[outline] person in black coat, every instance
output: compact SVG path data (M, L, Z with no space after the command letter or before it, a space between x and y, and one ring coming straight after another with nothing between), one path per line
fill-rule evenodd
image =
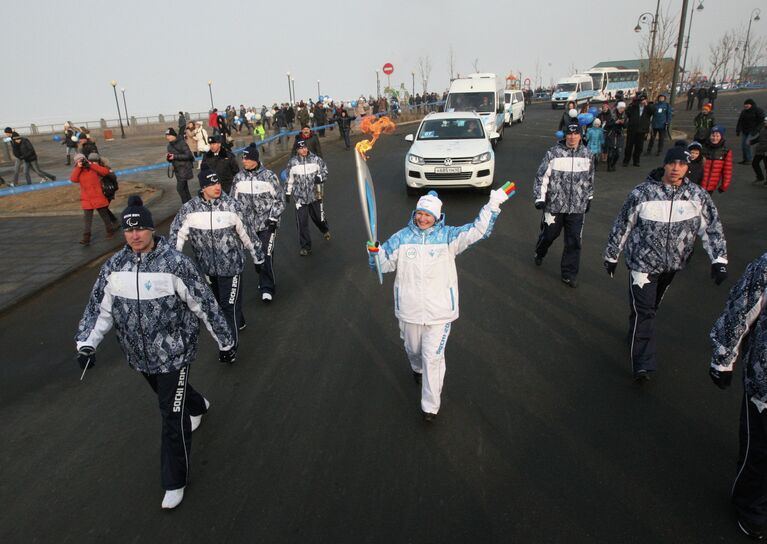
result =
M764 111L758 107L753 99L749 98L744 101L744 105L737 122L736 129L736 135L741 137L742 160L739 164L750 164L753 158L749 141L760 131L765 116Z
M696 87L690 87L690 88L687 92L687 97L686 110L688 111L692 109L694 104L695 99L697 92L695 88Z
M201 165L201 170L207 167L211 170L216 173L221 184L223 192L229 194L231 189L234 176L239 172L240 168L238 161L232 152L222 145L221 135L214 135L209 138L210 150L204 154Z
M704 171L703 170L705 160L702 153L703 150L701 142L694 141L687 146L687 149L690 155L690 161L688 167L687 177L693 184L700 185L703 178Z
M341 136L344 139L346 151L350 149L350 137L351 125L352 121L356 119L356 116L350 117L345 109L342 109L340 113L337 116L335 120L337 122Z
M626 131L626 146L624 151L623 166L628 166L629 159L633 160L633 165L639 167L645 139L646 139L650 129L650 125L654 110L653 106L649 104L645 95L639 95L637 98L626 111L627 120Z
M708 96L709 102L712 106L713 108L714 104L714 103L718 96L718 90L712 82L712 84L708 90Z
M184 140L177 137L176 131L172 128L168 128L165 132L165 136L168 143L166 159L172 166L174 174L176 178L176 188L183 204L192 199L188 186L188 182L193 176L194 155Z
M705 101L708 97L708 89L702 86L697 90L697 110L701 110Z
M311 153L323 158L320 143L317 135L311 129L308 125L303 125L301 131L296 135L292 151L291 156L296 156L298 145L300 141L304 142Z
M42 177L49 181L55 181L56 177L42 170L38 164L38 159L34 147L29 139L21 136L14 131L11 136L11 142L12 152L15 157L20 160L24 168L24 173L27 185L31 185L30 169ZM16 185L18 181L19 170L16 170L14 174L13 185Z
M326 109L321 101L315 105L313 112L314 114L314 120L317 126L321 127L329 123L328 122ZM324 137L325 133L325 128L319 128L318 133L319 137Z

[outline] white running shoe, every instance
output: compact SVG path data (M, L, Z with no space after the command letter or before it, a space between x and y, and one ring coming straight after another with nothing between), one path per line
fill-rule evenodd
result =
M173 509L177 507L182 501L184 496L184 486L183 488L172 490L167 490L163 499L162 504L162 509Z
M266 292L262 294L262 301L267 303L271 302L273 298L271 294L267 292Z
M191 424L191 431L193 432L200 426L202 419L203 414L196 416L190 416ZM206 412L210 405L208 400L204 398L205 408L206 406Z

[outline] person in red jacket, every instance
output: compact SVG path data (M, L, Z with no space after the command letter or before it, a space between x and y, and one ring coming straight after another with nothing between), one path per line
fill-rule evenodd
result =
M210 112L208 122L213 134L219 133L218 112L216 108L215 108Z
M705 158L703 169L703 177L700 185L711 194L716 190L721 193L725 192L729 187L732 177L733 165L732 152L726 144L724 136L725 132L725 128L718 125L711 128L711 132L708 139L704 142L703 149L703 155Z
M76 165L70 176L70 181L80 184L80 193L81 205L84 212L84 227L83 236L79 243L86 246L90 244L91 236L91 229L94 209L98 212L105 225L107 238L112 238L119 227L111 220L108 208L109 202L102 190L101 177L111 173L109 169L95 162L89 162L83 154L77 154L74 158Z

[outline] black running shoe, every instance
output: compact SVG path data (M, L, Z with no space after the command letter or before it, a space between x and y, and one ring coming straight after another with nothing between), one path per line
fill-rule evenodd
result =
M542 257L537 254L535 254L534 259L536 266L541 266L543 259L543 257Z
M577 279L573 278L562 277L561 280L564 284L571 288L577 288L578 282L577 284Z
M424 421L429 423L433 422L436 418L437 414L426 412L422 412Z
M420 385L421 383L422 385L422 374L417 372L413 371L413 378L416 383Z
M650 376L647 370L639 370L633 374L634 382L640 385L650 381Z

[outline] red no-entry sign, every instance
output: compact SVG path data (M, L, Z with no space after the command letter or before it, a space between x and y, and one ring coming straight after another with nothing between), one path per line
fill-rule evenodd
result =
M383 69L382 70L384 74L389 75L393 73L394 69L393 65L391 63L387 63L383 65Z

